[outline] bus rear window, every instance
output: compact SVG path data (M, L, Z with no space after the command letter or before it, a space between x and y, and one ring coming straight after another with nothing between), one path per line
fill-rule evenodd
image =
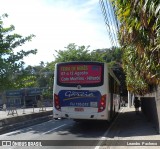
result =
M57 65L57 81L58 85L63 86L75 86L79 85L87 87L98 86L102 85L103 83L103 79L104 65L101 63L90 63L86 64L80 63L81 64L75 63L62 64L64 63Z

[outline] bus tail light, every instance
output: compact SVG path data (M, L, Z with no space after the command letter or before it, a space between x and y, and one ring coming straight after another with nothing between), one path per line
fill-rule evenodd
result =
M59 100L59 96L55 94L54 95L54 105L56 109L57 110L61 111L60 101Z
M99 103L98 106L98 112L100 112L104 111L104 110L106 107L106 95L103 95L103 97L102 95Z

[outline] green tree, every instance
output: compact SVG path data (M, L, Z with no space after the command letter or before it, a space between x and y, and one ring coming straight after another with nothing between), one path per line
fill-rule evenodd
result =
M100 49L96 50L96 52L102 55L103 56L101 56L106 63L111 63L111 66L113 66L113 65L118 63L122 63L122 52L121 48L115 47L111 47L113 48Z
M30 65L26 67L24 71L26 75L30 78L30 83L32 80L32 87L47 87L48 85L48 81L50 78L49 73L51 72L48 70L49 69L45 67L44 62L40 62L40 65L36 66L30 66ZM29 85L28 87L30 87Z
M66 50L61 50L57 51L56 49L57 56L55 56L55 62L62 62L77 61L88 61L90 60L90 56L88 48L89 48L89 46L85 47L86 46L78 46L73 43L69 44L66 48L65 46Z
M33 37L36 37L34 35L30 35L26 37L22 37L21 35L14 33L15 27L12 25L8 27L4 27L3 20L5 18L9 16L6 14L5 14L0 17L0 88L1 92L2 90L15 88L23 86L21 82L23 82L24 79L27 79L25 74L24 73L23 69L24 65L23 59L24 57L29 55L30 54L36 54L37 50L36 49L27 51L22 50L16 53L14 51L17 47L21 46L27 42L31 41Z
M116 11L117 16L120 22L119 39L124 52L123 59L123 64L125 72L126 72L128 89L138 94L144 94L149 92L149 86L152 85L156 86L156 85L160 84L160 6L160 1L154 0L139 0L141 1L133 0L118 0L114 1L112 0L114 6Z
M50 79L54 76L51 75L53 75L53 71L52 73L48 68L43 65L39 64L41 65L33 67L34 71L35 71L35 75L37 79L36 80L36 86L39 87L49 87L49 83Z
M103 53L99 53L97 50L93 50L92 52L89 51L89 47L91 46L87 46L87 47L83 45L84 46L78 46L74 43L70 43L66 48L65 46L65 50L55 50L56 53L54 57L55 57L55 60L52 62L47 64L47 68L51 70L52 71L54 71L54 67L56 63L62 62L79 61L96 61L103 62L105 61L103 57L104 54Z

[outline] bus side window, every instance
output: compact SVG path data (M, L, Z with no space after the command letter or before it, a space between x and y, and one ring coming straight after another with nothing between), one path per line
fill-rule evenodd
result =
M115 94L118 94L118 84L115 80Z
M116 94L116 81L114 79L114 94Z
M109 89L110 93L117 94L119 94L119 86L116 80L109 74Z
M120 88L119 84L115 81L116 88L116 92L114 93L119 94L120 92Z
M113 77L109 74L109 91L110 93L114 93L114 81Z

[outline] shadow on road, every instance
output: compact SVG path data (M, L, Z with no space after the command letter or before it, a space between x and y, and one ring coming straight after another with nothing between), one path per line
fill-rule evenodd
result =
M108 128L109 127L109 123L108 123L105 121L87 121L83 122L74 122L74 126L73 124L69 129L68 127L68 132L77 136L77 137L88 138L94 138L101 137L105 132Z
M52 120L48 122L40 124L39 126L33 126L19 130L16 132L9 135L14 135L23 133L27 133L29 131L34 134L39 134L47 132L46 135L49 135L55 133L60 136L67 137L68 135L72 135L76 137L77 138L95 138L102 137L109 127L109 129L106 137L109 138L119 137L126 138L124 137L140 136L157 135L156 131L151 122L147 121L146 117L140 112L137 116L134 111L125 111L124 113L120 113L116 119L111 125L103 121L92 121L80 123L75 122L71 120L67 120L65 119L54 121L56 120ZM63 125L65 126L61 127L59 127ZM58 129L53 129L56 128Z
M111 138L118 137L126 138L125 137L144 136L158 135L157 134L156 129L154 127L153 123L149 122L142 112L141 112L138 114L137 114L133 111L129 111L127 112L121 113L116 120L112 126L107 136L107 137Z

